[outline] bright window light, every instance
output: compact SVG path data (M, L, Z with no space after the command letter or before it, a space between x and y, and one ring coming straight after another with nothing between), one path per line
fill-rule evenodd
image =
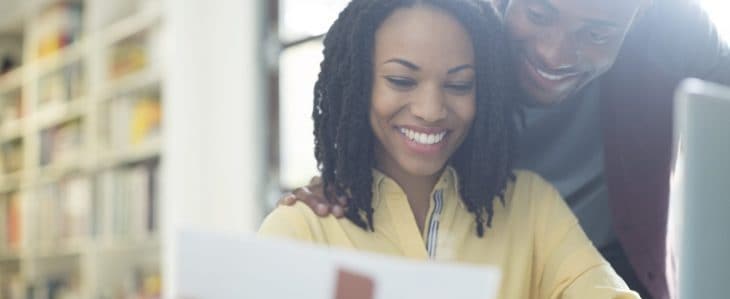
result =
M701 0L701 4L707 13L713 21L719 32L723 37L726 41L730 41L730 1L726 0Z
M281 40L286 41L290 41L315 35L325 33L337 17L340 11L344 9L349 0L280 0L281 27L279 31Z

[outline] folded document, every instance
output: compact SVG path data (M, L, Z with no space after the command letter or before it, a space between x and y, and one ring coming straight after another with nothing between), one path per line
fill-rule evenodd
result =
M499 283L499 271L495 268L420 261L331 248L284 240L260 239L253 236L237 237L198 232L179 233L174 249L174 297L197 299L285 298L350 299L402 299L413 298L424 299L435 298L485 299L496 298Z

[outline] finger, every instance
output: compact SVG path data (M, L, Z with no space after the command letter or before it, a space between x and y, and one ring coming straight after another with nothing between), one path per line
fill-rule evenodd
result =
M308 194L312 194L312 192L307 186L303 186L302 188L301 186L301 190L304 192Z
M311 178L309 184L311 186L317 185L321 185L321 177L317 176L315 176Z
M325 217L329 215L330 214L330 210L328 206L324 204L320 203L319 205L318 203L315 209L315 212L318 216Z
M338 203L342 206L347 206L348 198L344 196L338 196L336 199Z
M294 194L290 192L286 194L278 201L277 205L284 205L289 206L293 205L296 201L296 198Z
M344 209L343 207L339 205L334 205L336 206L333 206L331 214L337 218L341 218L344 217Z
M300 200L304 199L305 197L310 195L312 194L310 189L306 187L301 187L294 189L292 192L295 198L295 199Z

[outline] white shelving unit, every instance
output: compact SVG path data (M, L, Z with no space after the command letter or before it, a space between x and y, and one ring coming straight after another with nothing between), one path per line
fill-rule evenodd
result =
M158 54L161 28L164 20L159 0L80 0L63 2L80 7L82 27L80 37L71 44L37 59L35 28L43 13L61 1L44 0L26 1L8 1L7 7L15 8L0 23L0 35L18 35L23 41L22 65L0 77L0 101L7 101L6 95L20 89L23 115L17 119L0 118L0 146L19 140L22 145L22 168L8 172L0 168L0 229L0 298L48 298L50 292L60 298L102 298L106 299L127 298L140 289L150 293L159 288L161 263L159 178L157 172L161 158L162 144L160 131L126 144L111 139L115 132L135 125L115 121L137 112L113 110L126 105L115 102L132 101L132 109L137 109L134 103L143 99L151 102L151 113L155 114L154 101L163 102L163 69ZM80 62L81 84L72 88L81 90L80 95L41 103L41 84L55 72L63 72ZM148 50L144 67L112 78L110 58L117 47L131 40L140 40ZM14 218L18 244L8 245L9 206L13 200L20 210ZM79 145L58 144L48 153L46 142L77 140L72 130L78 130ZM130 217L115 215L124 204ZM125 190L122 184L146 188ZM134 202L141 195L151 196L144 201ZM129 199L120 204L119 196ZM63 132L65 124L73 129ZM63 209L50 209L61 204ZM0 102L0 108L7 104Z
M13 36L23 43L22 66L0 76L0 162L5 160L6 145L22 145L22 151L15 152L22 165L0 165L0 236L0 299L48 298L49 289L57 287L59 277L65 281L66 291L55 291L57 298L108 299L126 298L137 288L152 290L158 288L162 277L164 298L176 298L176 234L182 230L249 233L255 230L262 217L264 199L270 186L267 159L266 63L263 51L266 16L263 1L136 0L67 0L81 5L82 31L77 41L39 59L31 42L35 37L34 23L55 0L0 0L0 37ZM152 233L137 220L114 218L115 211L127 209L141 215L139 205L123 205L106 191L131 180L139 183L139 173L158 173L148 184L156 187L156 202L151 214L157 220ZM143 138L112 133L121 112L136 108L124 107L125 102L137 101L146 105L158 98L162 108L161 133ZM40 98L50 97L40 91L39 84L51 74L80 62L83 71L82 90L69 99L41 104ZM72 238L59 238L53 234L70 224L49 225L54 217L79 210L48 209L62 195L73 206L88 196L93 205L79 209L91 216L92 229ZM141 40L151 49L145 68L114 77L110 76L109 59L121 45ZM81 146L65 152L63 160L53 159L54 153L43 149L44 135L65 135L61 127L80 131ZM23 117L6 117L6 105L20 94ZM21 228L16 246L8 246L8 225L11 221ZM92 188L90 196L77 194L83 188ZM8 219L8 209L17 210L16 218ZM125 222L129 229L118 231L116 224Z

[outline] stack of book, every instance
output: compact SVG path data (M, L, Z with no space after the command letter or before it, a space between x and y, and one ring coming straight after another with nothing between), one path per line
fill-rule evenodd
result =
M38 87L38 102L40 106L56 103L68 102L83 96L85 92L85 78L84 65L81 61L77 61L58 70L45 75L39 80Z
M49 248L57 248L74 244L90 239L92 215L92 188L90 180L84 176L70 176L43 187L38 191L37 204L37 228L36 243Z
M109 145L113 148L125 148L138 146L152 140L156 140L159 137L162 111L159 95L146 93L117 98L112 100L109 111Z
M35 57L41 58L54 53L78 40L81 36L82 28L82 8L78 3L62 2L50 6L41 13L39 17L34 20L30 27L34 30L33 34L34 38L34 49Z
M157 184L158 180L158 167L156 161L148 161L139 164L105 171L98 176L97 198L100 199L97 213L98 217L94 228L95 234L101 235L110 240L147 239L157 231L158 222L157 218L158 200Z
M82 125L83 123L81 119L75 119L41 131L41 154L40 165L45 166L54 163L63 163L69 161L73 161L79 157L79 152L83 142Z

